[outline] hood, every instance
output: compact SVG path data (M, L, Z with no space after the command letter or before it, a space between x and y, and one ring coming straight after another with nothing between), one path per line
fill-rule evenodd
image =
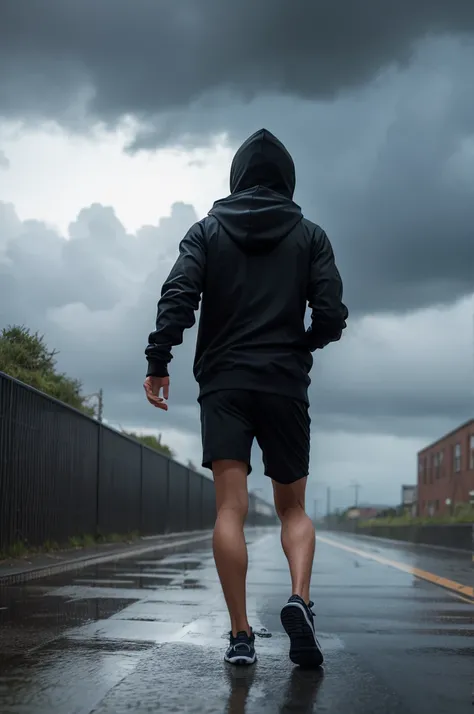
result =
M282 143L266 129L261 129L246 140L238 150L232 162L230 180L231 195L226 198L216 202L208 214L215 217L230 236L245 252L254 253L269 252L285 238L302 218L301 208L292 200L295 187L295 169L293 159Z
M230 189L232 194L260 185L282 194L292 200L296 182L294 161L285 147L272 133L265 129L261 129L249 137L241 146L236 153L232 163L230 177Z

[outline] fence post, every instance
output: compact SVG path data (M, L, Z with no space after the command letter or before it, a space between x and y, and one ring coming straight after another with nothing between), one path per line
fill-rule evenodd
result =
M8 464L10 457L10 446L12 423L12 399L11 394L13 386L0 375L0 549L6 548L12 545L15 539L13 532L13 523L16 522L16 513L13 515L16 504L14 500L12 504L11 496L14 492L7 481L9 471Z
M186 520L184 528L185 532L190 530L190 520L191 522L190 513L190 494L191 490L190 486L191 472L189 468L187 468L186 491L186 499L185 506Z
M95 528L96 532L95 534L97 539L100 535L100 482L101 466L102 444L102 427L100 423L97 423L98 434L97 447L97 464L96 487L96 519Z
M202 474L199 474L200 483L199 506L199 530L203 530L204 529L203 522L204 518L203 513L203 493L204 489L203 478Z
M164 532L169 534L170 518L170 506L171 508L170 499L170 481L171 459L167 458L166 489L166 498L165 496L166 504L166 520Z
M143 459L144 448L142 444L140 444L140 464L139 487L139 530L140 536L143 532L143 480L144 482L143 473L143 467L144 457Z

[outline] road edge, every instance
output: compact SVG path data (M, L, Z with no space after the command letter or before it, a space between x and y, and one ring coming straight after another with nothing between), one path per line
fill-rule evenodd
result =
M414 577L446 590L456 595L470 604L474 604L474 589L470 586L458 582L425 570L404 562L393 560L382 555L351 546L333 539L322 536L320 536L320 541L330 546L350 553L392 568L411 575Z
M0 587L20 584L33 580L50 577L65 572L82 569L93 565L130 558L161 551L171 550L195 543L208 541L212 538L213 530L201 531L201 530L154 536L143 537L139 542L116 547L112 551L108 545L97 546L95 552L84 555L77 555L77 551L71 551L69 559L64 552L61 556L55 555L50 555L51 559L62 557L61 561L44 564L29 564L9 572L0 572ZM262 535L272 530L271 526L245 528L246 535L262 533ZM3 569L9 567L4 565Z
M212 530L206 531L183 532L169 535L164 538L160 536L143 539L138 543L126 544L122 547L111 550L109 545L98 546L95 552L77 556L77 551L72 551L69 558L63 554L58 562L53 562L45 564L31 565L26 565L10 572L0 572L0 586L19 584L32 580L48 577L73 570L79 570L95 564L100 564L115 560L121 560L128 557L135 557L153 552L172 549L189 544L209 540L212 536ZM53 559L59 556L49 556Z

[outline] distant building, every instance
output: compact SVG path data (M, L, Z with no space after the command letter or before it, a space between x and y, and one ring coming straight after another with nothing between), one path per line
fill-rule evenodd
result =
M457 504L466 504L472 501L472 493L474 489L474 418L467 422L430 445L421 450L418 454L418 511L420 516L432 516L452 513Z
M413 516L416 516L417 512L417 485L402 485L401 500L401 508L402 512L408 513Z
M346 517L351 520L368 520L376 518L380 515L386 507L384 506L380 507L376 506L360 506L362 507L353 508L349 509L346 514Z

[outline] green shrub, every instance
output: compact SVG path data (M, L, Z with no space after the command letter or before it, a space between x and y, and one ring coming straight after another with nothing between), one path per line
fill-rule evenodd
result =
M368 520L359 522L359 527L388 526L426 525L468 523L474 523L474 506L467 504L459 504L455 509L453 515L449 515L428 517L412 517L407 514L390 518L381 518Z
M123 431L122 433L138 441L144 445L161 453L169 457L170 458L174 458L175 455L172 449L161 441L161 433L157 437L153 435L141 435L134 432L129 432Z
M87 405L86 398L81 392L82 386L80 381L70 378L56 370L56 351L48 349L43 336L36 333L31 333L29 329L23 326L9 326L0 331L0 370L12 377L66 404L82 411L90 416L94 416L94 409Z

